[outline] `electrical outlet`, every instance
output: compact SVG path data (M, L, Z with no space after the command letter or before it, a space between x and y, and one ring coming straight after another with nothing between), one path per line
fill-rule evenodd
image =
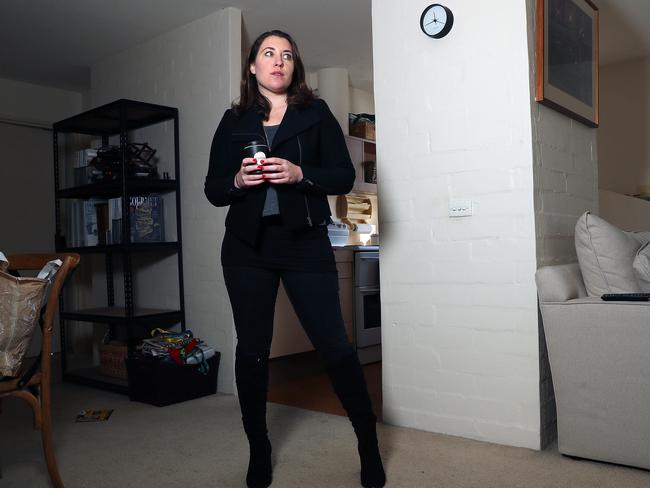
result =
M470 200L456 200L450 201L448 213L449 217L467 217L473 215L473 202Z

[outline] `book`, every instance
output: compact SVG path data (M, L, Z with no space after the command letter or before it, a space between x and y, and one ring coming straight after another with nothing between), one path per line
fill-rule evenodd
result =
M89 409L85 409L78 413L75 422L88 422L105 421L109 419L114 409L101 409L95 410Z
M107 240L108 232L108 202L101 200L103 201L94 201L95 211L96 224L98 232L98 243L103 245L108 244ZM87 246L91 244L86 243Z
M164 227L163 198L157 195L151 195L149 196L130 196L129 206L131 242L135 243L144 242L164 242Z
M67 200L64 202L65 216L65 222L66 226L65 229L66 247L75 247L74 234L74 221L73 200Z
M83 211L84 219L83 223L84 233L83 232L84 241L83 245L88 246L95 246L99 244L101 240L101 237L98 232L98 221L96 208L97 202L93 199L83 201Z
M82 220L81 219L79 209L81 208L79 200L71 200L70 205L70 220L71 224L70 235L71 247L77 247L82 246L81 234L80 229Z
M108 244L118 244L122 243L122 198L120 197L108 199Z
M107 228L108 204L105 199L92 198L87 200L72 200L66 201L64 205L65 217L65 231L66 245L69 247L82 247L95 246L107 243Z

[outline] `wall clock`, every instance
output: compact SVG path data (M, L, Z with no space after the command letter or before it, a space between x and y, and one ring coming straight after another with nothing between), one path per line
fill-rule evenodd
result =
M452 28L454 19L452 11L448 8L439 4L432 4L425 8L420 19L420 26L423 32L428 36L435 39L439 39L442 38L448 34Z

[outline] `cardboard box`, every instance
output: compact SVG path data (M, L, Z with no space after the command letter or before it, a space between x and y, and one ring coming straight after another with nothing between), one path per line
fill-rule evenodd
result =
M359 122L354 124L350 124L349 129L349 135L369 140L375 141L375 123L371 122Z

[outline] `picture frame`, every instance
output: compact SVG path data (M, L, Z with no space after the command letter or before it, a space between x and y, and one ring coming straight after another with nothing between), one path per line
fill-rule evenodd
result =
M599 12L597 6L590 0L537 0L536 9L536 101L594 128L599 127Z

